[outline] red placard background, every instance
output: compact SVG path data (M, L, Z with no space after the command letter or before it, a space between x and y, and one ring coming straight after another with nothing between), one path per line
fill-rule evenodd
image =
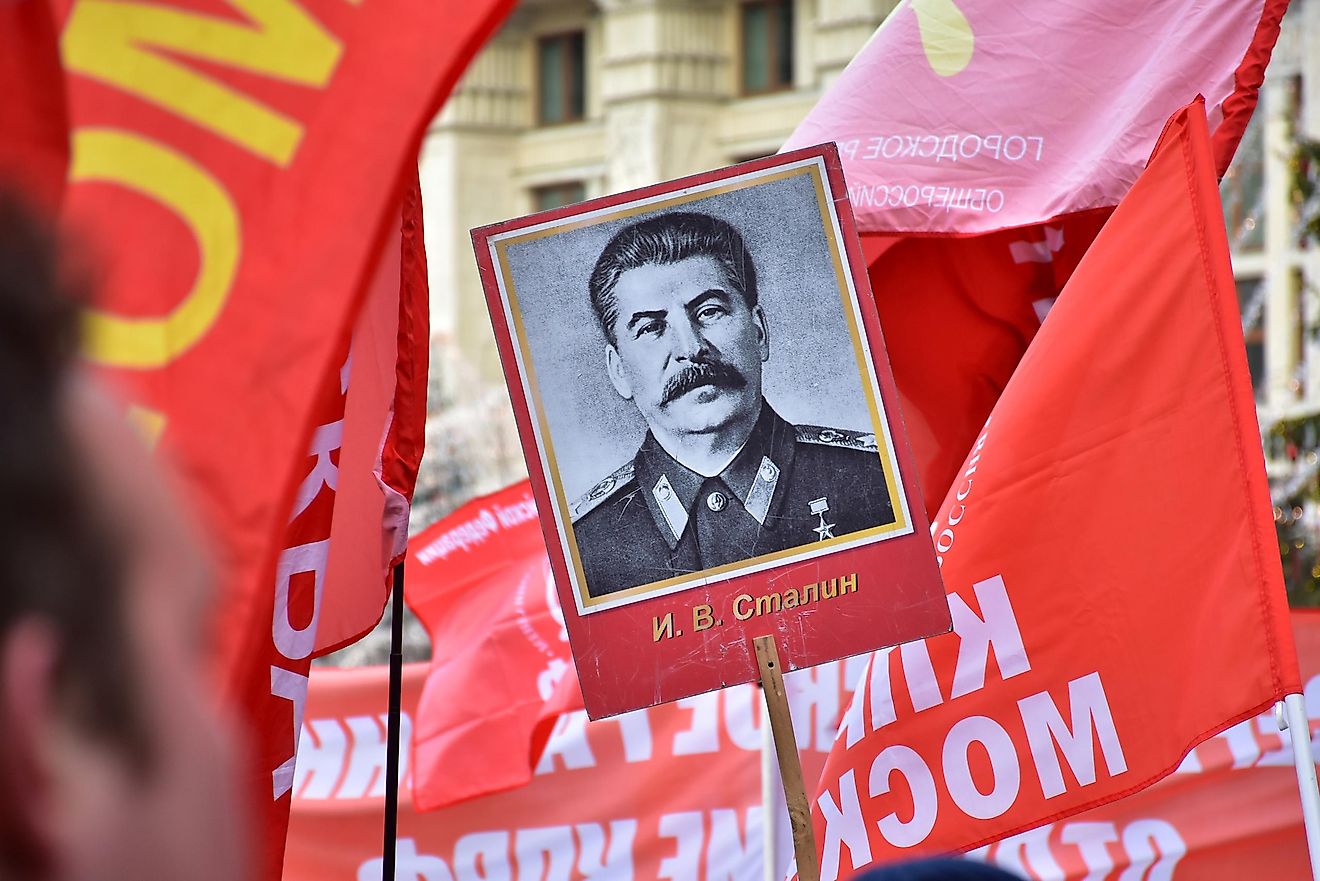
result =
M947 631L951 623L931 541L916 468L898 411L898 401L836 150L832 144L795 151L473 230L474 246L572 646L586 707L591 718L601 718L759 678L751 639L774 634L784 669L792 670ZM489 248L489 238L546 222L662 195L760 170L774 168L814 157L823 158L829 195L838 217L845 268L852 276L913 529L912 533L646 599L580 615L552 511L555 504L540 457ZM743 593L760 596L844 576L855 572L858 590L848 595L738 622L732 614L733 599ZM698 632L693 625L695 606L709 605L717 624ZM655 639L655 622L673 613L675 637Z

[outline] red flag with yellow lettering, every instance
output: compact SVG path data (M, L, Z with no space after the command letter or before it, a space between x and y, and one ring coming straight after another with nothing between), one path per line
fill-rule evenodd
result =
M965 849L1127 795L1169 774L1196 743L1300 690L1253 401L1204 111L1199 100L1174 116L1146 170L1089 249L1000 397L932 526L954 623L953 633L875 653L846 713L820 783L814 814L824 881L900 856Z
M130 413L178 473L215 544L222 593L215 625L220 692L243 713L253 744L252 797L266 842L264 877L279 877L295 744L328 559L328 538L309 521L324 522L330 501L321 490L336 456L331 428L343 412L349 336L390 242L397 251L401 200L424 129L474 53L514 3L508 0L344 4L336 0L182 0L149 3L74 0L61 35L73 146L65 215L93 246L103 268L95 308L87 315L88 360L130 400Z

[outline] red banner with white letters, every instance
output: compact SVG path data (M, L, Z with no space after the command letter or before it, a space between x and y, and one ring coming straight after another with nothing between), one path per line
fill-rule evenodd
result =
M760 695L754 686L744 685L609 720L589 722L581 711L558 724L548 752L524 786L425 814L414 810L403 785L398 876L403 881L538 881L547 878L600 881L759 881L763 876L759 801ZM1197 746L1172 776L1133 796L984 847L971 855L1038 881L1157 878L1167 881L1233 881L1248 876L1304 878L1309 866L1287 732L1280 733L1269 711L1236 725ZM385 760L384 693L387 671L380 667L355 670L318 669L313 674L297 773L285 881L353 881L379 872L380 816ZM849 703L860 664L856 661L789 673L786 680L808 781L815 778L834 739L833 721ZM1293 623L1306 681L1312 730L1320 733L1320 612L1294 612ZM426 666L405 668L404 733L412 727ZM786 865L791 839L781 831L778 866ZM519 667L491 667L511 676ZM403 774L413 773L405 749Z
M1092 244L1009 382L932 525L954 624L953 633L875 654L820 779L814 815L825 881L904 855L962 850L1128 795L1169 774L1196 743L1300 690L1256 417L1203 105L1198 101L1174 115L1149 166Z
M130 414L175 472L215 545L220 591L214 630L220 691L245 717L252 742L251 799L265 837L263 877L278 875L293 756L325 580L331 476L337 468L350 332L376 272L386 272L393 242L393 288L399 289L399 205L422 134L471 57L511 6L511 0L358 4L326 0L186 0L151 3L73 0L60 40L67 84L72 153L64 205L66 220L89 244L101 270L88 320L86 358L128 399ZM382 455L379 423L367 447L373 461ZM384 593L377 577L367 586L378 609ZM381 555L379 517L371 550Z

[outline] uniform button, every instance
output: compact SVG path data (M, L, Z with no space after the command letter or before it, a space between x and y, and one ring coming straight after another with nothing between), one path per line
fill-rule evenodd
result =
M727 504L727 500L724 494L718 491L714 491L707 496L706 503L709 509L714 512L719 512L723 510Z

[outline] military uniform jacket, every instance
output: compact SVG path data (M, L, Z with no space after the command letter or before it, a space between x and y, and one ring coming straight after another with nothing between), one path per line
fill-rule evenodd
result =
M759 418L744 448L718 476L707 478L676 462L648 432L636 456L571 505L573 527L589 595L598 596L821 541L894 522L893 510L874 434L786 423L764 400Z

